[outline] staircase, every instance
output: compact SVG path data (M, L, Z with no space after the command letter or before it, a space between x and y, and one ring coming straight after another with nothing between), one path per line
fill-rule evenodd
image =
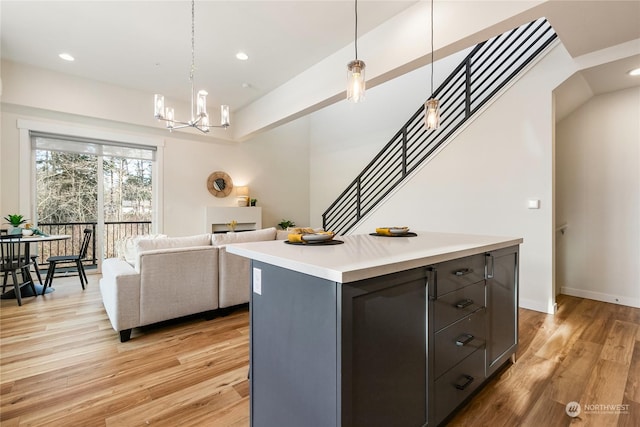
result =
M530 63L556 39L556 33L546 19L541 18L476 45L470 53L435 91L430 98L440 99L441 121L439 129L427 131L424 125L424 105L420 106L418 110L329 207L323 214L323 228L342 235L347 233L426 161L465 123L508 84Z

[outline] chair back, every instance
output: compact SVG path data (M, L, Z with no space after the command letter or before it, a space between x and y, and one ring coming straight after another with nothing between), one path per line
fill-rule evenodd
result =
M80 250L79 258L82 260L86 257L89 245L92 235L92 229L88 228L87 228L85 229L84 230L84 235Z
M30 243L22 241L22 236L16 235L0 235L0 272L5 272L19 269L31 262L26 259L26 246Z

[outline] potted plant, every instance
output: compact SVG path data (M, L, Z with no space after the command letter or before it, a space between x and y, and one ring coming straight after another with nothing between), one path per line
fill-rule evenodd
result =
M28 220L22 216L24 215L16 214L11 214L4 217L4 218L11 226L8 231L8 234L12 235L15 234L21 234L22 230L20 226Z
M279 226L284 230L285 230L290 227L295 227L295 223L293 221L284 219L277 225Z
M256 206L257 200L258 199L252 198L250 200L250 206Z

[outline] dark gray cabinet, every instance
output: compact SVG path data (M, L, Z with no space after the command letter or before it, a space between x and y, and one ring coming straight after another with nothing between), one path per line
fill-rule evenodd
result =
M488 335L486 366L486 375L490 377L506 360L514 355L518 344L518 274L519 246L512 247L486 253L486 270L488 321L487 329Z
M425 268L420 268L377 278L343 285L342 294L342 426L421 426L427 423L426 404L427 400L426 307Z
M440 424L478 388L517 349L517 312L518 246L350 283L338 283L252 260L253 268L259 270L260 280L259 293L253 292L251 298L251 422L253 426L419 426Z
M428 353L432 360L430 390L434 398L430 400L431 408L430 425L438 425L457 407L461 404L481 385L485 378L485 354L487 334L486 305L485 258L483 253L429 266L431 278L429 289L429 304L432 308L428 323L431 346Z

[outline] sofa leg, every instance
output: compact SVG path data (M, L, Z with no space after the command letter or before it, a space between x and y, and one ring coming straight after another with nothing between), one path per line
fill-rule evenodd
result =
M225 317L229 315L234 311L235 307L231 306L232 307L219 308L218 311L218 315L221 317Z
M130 340L132 329L127 329L125 330L119 331L120 337L120 342L124 343Z

